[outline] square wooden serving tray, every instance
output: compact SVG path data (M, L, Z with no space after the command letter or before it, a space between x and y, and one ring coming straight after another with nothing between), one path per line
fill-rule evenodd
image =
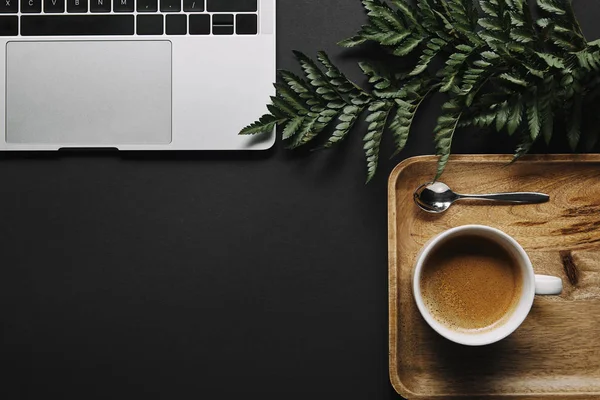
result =
M443 215L433 215L420 211L413 202L413 190L434 177L437 159L429 156L413 158L400 163L390 176L388 201L389 211L389 364L391 382L398 393L408 399L600 399L600 155L560 155L527 157L513 165L506 165L512 157L494 155L452 157L442 180L459 193L489 193L507 191L537 191L551 194L551 201L547 204L514 206L467 203L458 203ZM455 344L436 334L423 320L414 304L410 279L416 254L429 239L447 229L465 224L483 224L498 228L516 238L528 252L537 273L561 276L565 282L562 296L536 297L532 312L524 324L510 337L498 343L484 347L468 347ZM563 258L571 256L579 274L579 284L570 284L564 271Z

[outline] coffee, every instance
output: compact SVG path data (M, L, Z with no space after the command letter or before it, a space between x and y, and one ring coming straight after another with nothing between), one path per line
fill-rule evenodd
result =
M495 327L503 323L517 306L522 292L522 277L518 262L500 244L480 236L466 235L451 238L440 244L429 255L423 267L420 285L426 307L436 320L452 329L462 331L479 331Z

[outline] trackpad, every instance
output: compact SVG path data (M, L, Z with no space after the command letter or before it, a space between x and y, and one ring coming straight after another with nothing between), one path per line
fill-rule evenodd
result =
M167 144L171 142L172 97L171 78L171 43L167 41L83 41L79 42L11 42L7 43L6 90L6 139L8 143L33 144L57 144L67 146L107 146L134 144Z

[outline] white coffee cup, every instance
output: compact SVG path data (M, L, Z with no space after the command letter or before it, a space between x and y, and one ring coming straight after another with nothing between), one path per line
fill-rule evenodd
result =
M510 335L521 325L528 315L532 307L535 295L559 295L562 291L562 280L556 277L541 275L535 275L532 264L527 254L520 244L510 236L499 230L491 227L479 225L465 225L448 230L430 240L424 247L418 255L413 273L413 293L418 309L427 323L442 336L456 343L472 346L480 346L494 343L503 339ZM445 325L434 318L426 306L421 293L421 282L422 270L430 255L442 244L451 238L459 237L465 235L482 237L493 241L503 247L517 262L522 274L522 292L519 300L504 323L486 330L470 332L466 331L459 331Z

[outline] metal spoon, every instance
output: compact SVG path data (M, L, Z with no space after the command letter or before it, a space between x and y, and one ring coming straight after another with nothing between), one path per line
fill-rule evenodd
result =
M507 203L528 204L535 204L544 203L550 200L550 196L540 193L524 192L504 193L480 195L466 195L454 193L447 185L441 182L431 182L420 186L414 193L414 201L423 210L430 213L442 213L448 210L453 203L458 200L468 199L473 200L484 200Z

